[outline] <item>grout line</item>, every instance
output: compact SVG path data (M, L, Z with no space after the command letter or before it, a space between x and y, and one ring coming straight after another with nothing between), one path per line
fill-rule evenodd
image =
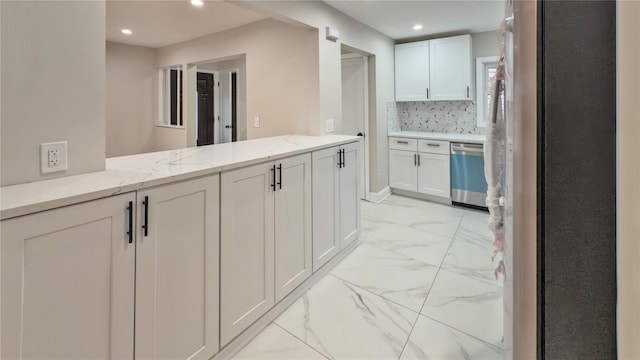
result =
M284 331L289 334L302 343L326 359L329 360L330 358L305 341L301 339L290 331L274 321L272 323Z
M419 314L419 316L421 316L438 323L448 328L452 329L470 337L482 343L499 351L505 351L506 349L494 344L492 344L486 341L466 332L455 327L442 321L423 314Z
M406 342L402 349L401 356L404 352L413 332L426 303L437 280L441 269L442 271L442 266L453 244L454 239L453 237L451 242L450 242L446 252L441 261L436 274L431 285L428 292L418 313L418 317L413 325ZM460 228L462 221L462 217L454 233L454 238Z

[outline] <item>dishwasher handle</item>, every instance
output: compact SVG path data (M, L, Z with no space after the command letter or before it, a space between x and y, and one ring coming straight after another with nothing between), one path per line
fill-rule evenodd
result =
M482 155L484 154L483 145L481 144L470 144L452 143L451 146L451 152L452 154L459 153L463 153L471 155Z

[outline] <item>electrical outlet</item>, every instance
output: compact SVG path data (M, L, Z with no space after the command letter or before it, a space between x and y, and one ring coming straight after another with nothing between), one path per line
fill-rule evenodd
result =
M260 126L260 120L259 116L254 116L254 126L255 128L259 128Z
M45 174L46 173L64 171L68 170L67 157L67 141L61 141L63 142L40 143L41 157L41 173Z
M327 119L325 123L325 132L328 133L334 132L334 119Z

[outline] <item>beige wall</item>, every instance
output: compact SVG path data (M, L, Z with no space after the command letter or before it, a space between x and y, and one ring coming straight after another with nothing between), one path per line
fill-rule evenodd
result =
M318 75L317 36L315 30L290 25L271 19L261 21L226 31L158 49L158 66L165 66L183 64L186 68L188 64L198 63L246 54L246 82L247 138L251 139L286 134L309 134L309 124L317 122L318 96ZM188 120L186 124L188 139L195 138L194 122ZM253 128L253 116L259 116L261 120L261 128ZM194 101L193 96L186 93L185 106ZM187 82L184 88L191 88ZM187 146L191 144L187 139ZM187 119L192 117L187 114Z
M1 143L0 147L2 170L0 181L2 186L95 171L104 170L105 146L105 3L98 1L0 1L1 15L1 113ZM68 141L68 172L40 175L40 142Z
M341 119L341 43L373 56L369 63L373 70L370 80L375 82L375 88L369 94L377 101L371 102L369 133L370 145L370 157L371 191L376 192L388 186L387 124L386 113L386 103L394 100L394 42L388 37L323 3L318 1L272 1L244 0L243 4L283 20L307 25L318 29L319 86L320 86L319 119L308 128L312 134L324 134L325 119ZM340 31L340 39L335 43L325 39L325 26L330 26Z
M640 151L637 144L640 136L640 71L637 67L640 62L640 1L618 1L618 92L618 199L618 242L617 246L618 260L618 359L640 359L640 287L638 276L640 272L640 209Z
M106 42L106 156L111 157L150 152L156 150L154 132L154 107L156 95L154 84L157 72L156 59L156 50L151 48Z

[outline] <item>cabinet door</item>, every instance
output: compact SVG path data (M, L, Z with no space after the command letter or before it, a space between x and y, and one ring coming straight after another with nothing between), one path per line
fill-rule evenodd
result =
M469 100L473 98L473 89L471 75L472 58L471 55L471 39L470 35L459 36L430 40L430 84L431 100Z
M221 346L225 345L260 317L274 305L274 199L272 162L225 172L221 176Z
M418 169L416 165L417 159L417 153L408 151L396 150L389 150L389 179L390 187L392 188L410 191L417 191L417 183L418 177L417 173Z
M297 156L283 159L276 162L278 170L278 187L275 194L275 292L276 302L282 299L311 275L312 271L311 214L311 154L304 154Z
M133 359L134 311L134 278L135 244L128 241L129 217L127 207L130 201L135 207L135 193L130 193L1 221L1 358L6 359L37 358L44 359Z
M343 166L340 171L340 210L339 214L340 218L340 243L341 249L345 247L355 240L359 234L361 221L360 216L360 202L359 189L360 185L359 176L359 157L358 152L360 148L359 142L347 144L342 146L343 152Z
M429 41L421 41L404 44L395 45L395 91L396 101L422 101L428 99L429 77Z
M419 153L418 182L418 192L431 195L447 198L451 198L450 189L450 162L449 155L423 153Z
M339 169L338 165L339 159L339 147L334 147L317 151L312 153L312 205L313 209L312 213L313 270L314 272L336 255L340 249L339 234Z
M135 354L138 359L210 359L218 350L219 240L219 175L213 175L183 182L166 185L138 192L138 215L136 259L136 303Z

